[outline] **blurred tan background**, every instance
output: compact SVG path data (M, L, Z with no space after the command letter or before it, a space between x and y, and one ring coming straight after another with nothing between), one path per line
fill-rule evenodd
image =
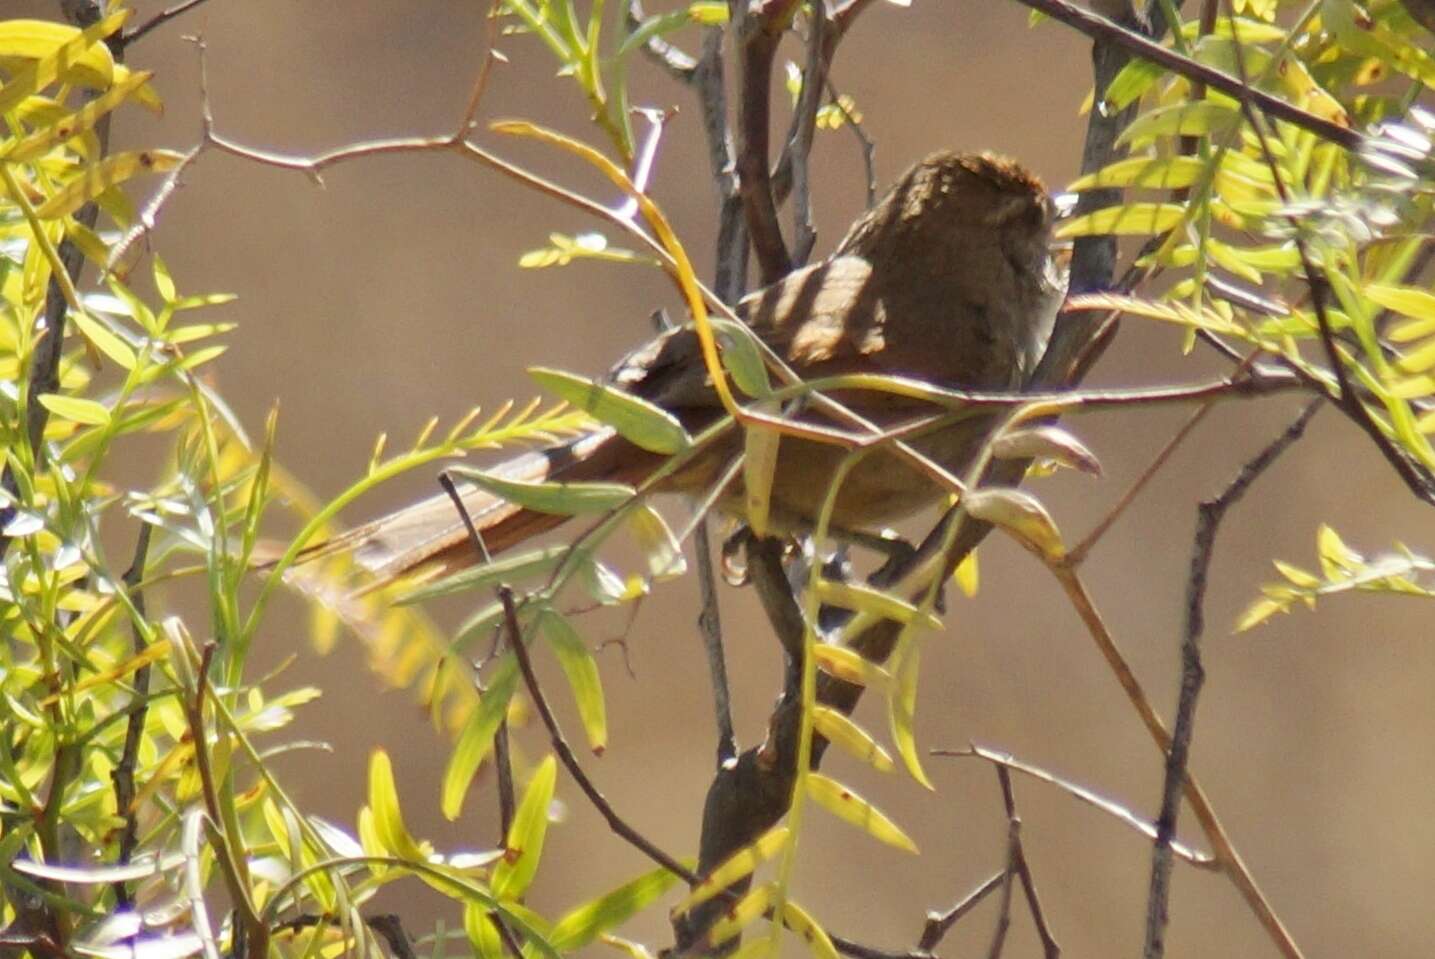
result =
M184 292L235 291L240 299L224 313L243 325L215 372L250 428L281 402L280 459L322 495L340 491L364 468L376 432L408 437L433 413L448 422L472 405L534 394L522 368L536 362L592 374L647 335L650 310L682 308L659 273L594 263L536 272L515 267L521 252L599 225L469 163L430 155L365 160L333 169L320 190L303 177L212 153L195 165L163 217L158 242ZM1228 629L1278 557L1313 567L1316 524L1330 521L1354 547L1378 553L1396 539L1430 551L1435 532L1359 433L1328 410L1221 528L1208 606L1207 684L1199 711L1194 766L1257 878L1309 956L1428 956L1435 933L1435 767L1429 610L1416 602L1341 596L1238 637ZM215 0L133 47L130 62L157 71L165 118L122 113L117 144L187 147L199 136L196 56L181 34L202 31L210 50L210 90L219 130L253 146L302 154L372 137L445 132L460 114L482 49L484 2ZM947 633L927 644L919 713L922 746L993 745L1154 814L1162 763L1050 577L1025 553L995 537L982 550L982 589L974 601L953 597ZM909 10L878 3L841 48L832 77L864 110L883 183L931 148L996 149L1025 159L1057 189L1074 176L1085 121L1076 112L1089 84L1087 41L1051 23L1029 30L1024 7L994 0L921 0ZM882 778L835 754L828 769L880 803L922 846L919 859L891 851L819 814L803 844L797 896L838 933L888 948L911 948L928 909L947 907L1003 863L1005 828L993 771L972 761L930 760L936 794L898 775ZM695 583L688 577L664 586L641 607L629 639L636 681L612 651L601 654L613 732L608 754L586 764L616 807L669 851L692 852L714 749L708 683L695 625ZM293 736L332 741L333 754L298 753L278 765L304 806L352 828L372 745L392 751L411 828L447 848L490 846L497 838L492 783L484 779L456 824L439 816L436 791L448 750L406 693L384 689L353 642L323 660L305 648L297 605L278 610L262 637L266 663L300 652L281 685L320 683L326 696L303 710ZM1182 601L1195 509L1295 413L1295 401L1279 399L1219 408L1098 548L1086 570L1091 589L1163 713L1174 709ZM1141 943L1150 853L1138 835L1049 787L1017 779L1027 849L1054 931L1071 957L1135 955ZM1182 410L1092 416L1072 424L1105 462L1106 478L1058 476L1037 489L1071 541L1085 533L1187 414ZM714 201L695 103L686 91L641 62L635 69L636 103L681 107L662 145L653 191L703 265L710 262ZM559 779L569 816L551 835L533 906L551 915L648 867ZM1272 956L1276 952L1223 879L1177 868L1169 956ZM524 116L592 140L580 95L533 38L502 40L512 63L496 72L481 116ZM779 683L777 659L749 591L725 589L721 599L742 744L757 740ZM1195 378L1211 367L1201 355L1182 359L1176 334L1130 321L1093 382L1135 384ZM862 206L861 160L854 140L844 131L819 135L814 169L820 255ZM484 142L579 189L609 195L578 163L482 133ZM942 955L984 955L994 913L989 903L947 938ZM416 883L384 901L421 933L442 904ZM357 505L353 523L431 488L417 474ZM662 908L625 930L655 947L671 942ZM1039 946L1019 908L1007 955L1036 955ZM54 3L7 0L4 15L52 15ZM885 718L868 702L858 717L885 737ZM166 4L136 0L141 19ZM534 755L545 743L531 730L523 740ZM1180 833L1198 839L1187 813Z

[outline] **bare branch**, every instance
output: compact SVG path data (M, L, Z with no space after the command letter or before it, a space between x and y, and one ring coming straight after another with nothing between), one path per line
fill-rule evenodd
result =
M1182 644L1182 668L1177 712L1167 756L1149 891L1144 959L1159 959L1163 956L1168 915L1172 853L1171 845L1179 811L1181 794L1188 777L1187 772L1197 699L1205 678L1199 643L1203 631L1205 587L1217 530L1225 514L1284 451L1301 438L1309 422L1324 402L1319 399L1311 401L1282 433L1244 466L1218 497L1200 503L1186 598L1186 621Z

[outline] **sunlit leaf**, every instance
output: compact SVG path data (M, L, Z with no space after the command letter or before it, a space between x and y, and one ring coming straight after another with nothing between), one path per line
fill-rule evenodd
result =
M1070 432L1062 428L1054 426L1037 426L1008 431L1001 434L992 444L992 455L999 459L1048 459L1067 467L1098 476L1102 473L1100 464L1094 453Z
M544 611L539 620L543 630L564 672L574 696L580 719L594 754L602 754L607 744L606 710L604 696L596 660L570 622L556 610L549 608Z
M783 916L786 927L804 940L815 959L839 959L839 953L827 933L816 920L791 898L786 898L783 904Z
M536 873L541 856L549 822L549 808L552 801L556 777L556 759L549 754L536 768L521 799L508 835L505 858L494 867L492 887L496 896L505 899L519 899L527 889Z
M843 713L829 707L820 705L814 708L813 719L815 730L836 745L855 757L870 764L880 771L890 771L895 767L892 758L874 738Z
M529 374L543 388L576 407L582 409L598 421L613 427L623 437L641 448L660 454L671 454L681 451L691 444L691 438L678 420L671 414L654 404L626 392L580 376L547 368L529 368Z
M679 879L667 868L659 867L569 912L560 918L551 930L549 941L557 950L571 950L583 947L602 934L619 926L657 900Z
M808 796L825 809L883 842L903 850L914 853L918 851L914 842L894 823L869 802L845 786L819 773L810 773L806 778Z
M969 491L962 499L962 504L970 516L997 526L1010 533L1048 559L1056 559L1064 554L1064 545L1055 524L1050 515L1036 498L1021 490L1005 488L987 488Z
M113 154L88 167L37 208L35 212L41 219L54 219L73 213L86 203L96 199L107 190L138 175L171 171L183 161L184 155L173 151L161 150L148 150Z
M369 785L368 806L373 816L373 823L382 846L392 855L418 862L426 861L427 854L410 834L404 824L390 761L386 752L377 748L371 755L369 770Z
M526 482L508 479L475 468L455 466L450 471L502 498L519 506L541 512L562 515L571 515L609 511L629 502L634 495L634 489L626 485L611 483Z
M516 686L519 673L516 659L510 651L499 662L477 704L472 710L458 738L445 770L441 795L441 807L445 816L451 820L457 818L468 789L481 764L493 749L493 738L504 718Z
M48 393L38 396L39 402L54 415L73 422L85 425L104 425L109 422L110 416L108 409L101 403L84 398Z
M823 643L812 647L813 658L820 669L837 678L855 685L874 686L880 689L886 688L892 677L883 667L868 660L850 648Z
M684 913L719 894L725 889L751 875L762 863L770 860L786 849L790 835L790 829L784 825L778 825L769 830L756 840L730 856L707 874L685 899L674 908L674 914Z
M754 886L716 922L708 929L707 940L709 946L717 947L735 937L749 924L766 913L771 906L776 894L776 885L772 883L762 883Z

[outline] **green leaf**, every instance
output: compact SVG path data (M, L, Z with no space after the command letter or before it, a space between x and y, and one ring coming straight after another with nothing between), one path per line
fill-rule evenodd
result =
M108 90L88 102L78 110L38 129L33 133L13 143L8 150L0 151L0 157L15 163L29 162L42 156L55 147L89 131L107 114L129 98L154 75L148 71L140 71L131 74Z
M556 545L516 555L505 556L405 592L396 602L401 605L417 604L439 596L478 589L503 583L511 584L550 570L570 552L568 545Z
M141 174L169 172L184 160L184 155L173 151L161 150L148 150L114 154L86 168L36 209L36 215L43 219L55 219L75 212L86 203L94 200L111 188Z
M892 678L888 671L881 666L866 659L850 648L820 642L811 649L817 666L834 677L855 685L884 689L889 686Z
M1074 192L1092 189L1118 187L1135 187L1169 189L1177 189L1189 187L1198 181L1205 171L1206 163L1199 158L1181 155L1167 157L1141 156L1119 160L1094 173L1081 177L1067 188Z
M71 314L71 318L87 340L119 366L126 371L134 369L136 362L136 356L133 350L125 341L110 330L101 322L86 313L77 311Z
M1369 284L1363 288L1363 293L1378 305L1411 318L1435 324L1435 294L1427 290L1410 287Z
M771 906L777 890L775 883L763 883L753 887L716 922L712 926L708 931L707 937L708 945L715 948L737 936L748 924L765 914Z
M941 629L941 619L931 612L923 613L916 606L900 598L863 584L843 582L820 578L817 583L817 595L821 602L846 609L863 612L875 617L891 620L903 625L919 620L928 628Z
M389 758L385 750L377 749L372 753L369 769L369 802L378 836L383 845L391 854L407 860L422 862L427 861L427 854L410 834L404 824Z
M549 821L548 817L556 779L556 759L550 754L537 767L524 793L508 835L505 857L494 869L492 887L495 895L503 899L516 900L524 894L536 873L541 856Z
M684 913L720 894L723 890L748 877L764 862L772 859L786 849L790 838L790 828L784 825L773 827L756 840L734 853L707 874L692 890L688 897L674 908L674 913Z
M103 426L109 422L110 416L108 409L100 403L92 400L59 394L47 393L38 397L40 403L53 414L66 420L86 425Z
M541 367L529 368L529 375L543 388L576 407L582 409L595 419L614 428L621 436L643 449L665 455L676 453L691 445L691 438L678 420L660 407L624 391L571 373Z
M606 512L619 507L630 501L636 492L633 488L622 484L602 483L525 482L507 479L470 467L455 466L450 468L451 472L516 505L541 512L560 515L572 515Z
M1141 97L1165 72L1164 68L1149 61L1134 57L1117 74L1108 85L1101 107L1112 113L1118 112Z
M1067 220L1056 228L1056 236L1061 239L1092 235L1144 236L1162 233L1173 229L1183 220L1186 211L1183 205L1167 203L1135 202L1101 209Z
M1137 117L1118 138L1117 145L1130 145L1136 149L1158 137L1193 136L1221 134L1240 120L1240 107L1228 101L1207 99L1193 102L1185 102L1148 111Z
M809 950L816 959L839 959L839 954L828 934L815 919L794 901L788 897L783 904L783 914L785 925L807 943Z
M605 701L596 660L568 619L551 607L541 614L540 624L564 672L574 696L580 718L590 746L595 754L601 755L606 748L607 736Z
M916 741L914 723L918 687L920 648L913 638L904 642L899 638L898 662L887 700L889 724L892 740L909 774L919 783L930 790L935 788L923 769Z
M658 899L677 881L678 877L667 869L659 867L569 912L557 921L548 938L555 949L562 951L577 949L587 945L600 935L617 927Z
M116 66L109 48L99 41L117 31L132 14L132 10L122 10L105 17L82 31L70 26L49 21L20 19L0 22L0 56L28 58L35 62L16 70L0 90L0 114L10 111L28 97L72 72L92 87L107 87L112 82Z
M845 821L856 826L875 838L894 847L913 853L918 851L915 844L900 828L868 801L833 779L818 773L810 773L806 778L808 796L819 805Z
M726 23L728 19L728 6L724 0L696 0L688 5L688 14L693 22L706 25L718 25Z
M448 820L456 819L473 778L493 747L493 738L504 718L515 689L519 672L516 659L512 652L507 652L494 671L487 688L481 695L478 704L472 710L458 738L445 770L441 795L441 809Z
M895 767L891 756L878 744L874 738L843 713L830 707L818 705L814 708L813 719L816 731L855 757L884 772L891 771Z
M490 912L481 902L469 901L464 904L463 921L465 932L477 955L485 959L505 959L506 951L501 935Z
M953 577L962 593L969 598L975 596L978 590L980 577L977 550L973 548L954 570Z
M755 334L745 324L720 318L711 318L710 322L721 347L721 360L725 369L732 377L735 384L745 394L754 398L763 398L770 394L771 388L767 369L761 350L755 340Z

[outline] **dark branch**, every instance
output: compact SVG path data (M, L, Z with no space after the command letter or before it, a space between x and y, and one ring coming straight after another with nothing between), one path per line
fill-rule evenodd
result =
M1176 830L1181 795L1185 785L1197 698L1205 678L1200 651L1207 577L1217 530L1227 510L1239 500L1274 461L1301 436L1324 400L1312 400L1287 428L1241 469L1220 495L1199 505L1190 574L1187 583L1185 628L1182 644L1182 667L1179 699L1164 778L1160 811L1157 820L1146 924L1144 959L1159 959L1164 954L1173 854L1171 846Z

